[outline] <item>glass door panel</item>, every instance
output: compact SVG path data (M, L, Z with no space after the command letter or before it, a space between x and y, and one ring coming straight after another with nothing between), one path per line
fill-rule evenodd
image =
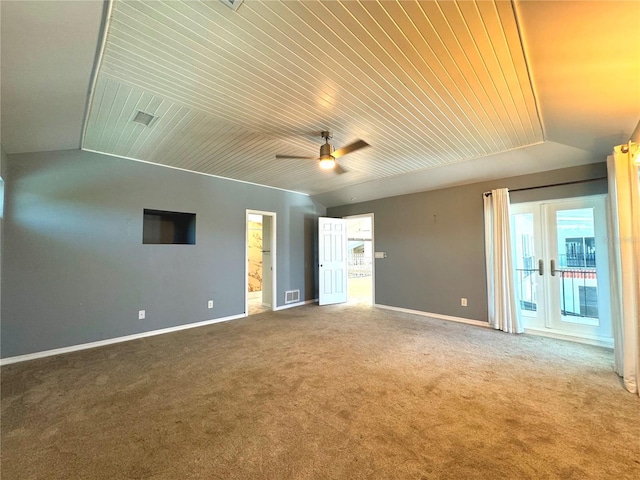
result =
M539 215L537 210L528 206L522 207L515 205L512 209L512 221L514 262L515 274L514 278L516 285L517 302L525 327L538 326L544 326L544 295L542 277L544 267L540 246L541 242L537 241L536 237L539 233Z
M597 282L595 255L595 236L594 227L593 208L584 208L569 210L556 210L556 234L558 257L555 275L559 277L557 284L560 306L560 321L588 325L599 325L598 313Z
M611 337L611 329L609 312L608 255L606 247L604 216L604 202L598 198L544 205L548 233L548 253L550 272L550 308L554 309L550 317L550 326L573 334Z

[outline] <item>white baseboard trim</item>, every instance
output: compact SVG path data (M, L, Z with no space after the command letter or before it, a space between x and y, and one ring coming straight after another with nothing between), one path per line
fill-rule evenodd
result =
M308 300L279 306L274 309L274 311L284 310L287 309L291 308L305 305L317 302L317 298L316 300L312 299L313 300Z
M374 307L405 313L437 319L472 325L486 328L490 328L489 322L487 322L459 317L445 315L397 307L380 304L374 304Z
M224 322L246 317L245 313L242 314L208 320L200 322L182 325L120 337L55 349L0 359L0 366L32 360L40 358L73 352L88 349L134 340L142 338L170 333L188 329L200 327L212 324Z
M546 329L525 328L524 333L527 334L562 340L608 348L614 348L613 339L609 339L602 337L597 337L585 338L567 334L563 332ZM374 307L422 316L438 319L473 325L485 328L492 328L488 322L481 321L420 311L391 306L380 304L374 304Z
M525 328L524 334L527 334L568 341L613 349L614 347L613 339L609 339L605 337L588 337L588 338L577 336L554 330L547 329Z

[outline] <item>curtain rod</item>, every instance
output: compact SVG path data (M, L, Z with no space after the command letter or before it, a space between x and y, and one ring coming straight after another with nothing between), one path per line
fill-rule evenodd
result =
M531 190L542 188L546 188L553 187L570 185L605 180L609 177L603 176L605 177L600 177L588 179L565 182L553 184L536 186L509 190L510 193L515 192ZM483 194L487 197L491 195L491 192L486 192Z

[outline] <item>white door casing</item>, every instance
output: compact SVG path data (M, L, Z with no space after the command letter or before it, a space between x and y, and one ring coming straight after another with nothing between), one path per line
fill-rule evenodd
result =
M263 247L262 254L262 276L263 280L262 285L262 305L271 309L273 309L275 305L273 302L273 280L272 276L273 268L272 245L272 230L271 225L272 221L272 217L268 215L263 215L262 232Z
M319 252L319 305L325 305L347 302L347 241L346 220L334 218L319 217L319 236L318 240Z

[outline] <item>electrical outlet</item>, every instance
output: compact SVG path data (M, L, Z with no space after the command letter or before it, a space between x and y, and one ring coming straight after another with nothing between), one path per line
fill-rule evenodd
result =
M208 303L208 308L211 309L213 308L213 300L209 300Z
M461 298L461 306L462 306L466 307L467 305L467 298Z
M145 319L146 317L146 310L139 310L138 315L138 319Z

